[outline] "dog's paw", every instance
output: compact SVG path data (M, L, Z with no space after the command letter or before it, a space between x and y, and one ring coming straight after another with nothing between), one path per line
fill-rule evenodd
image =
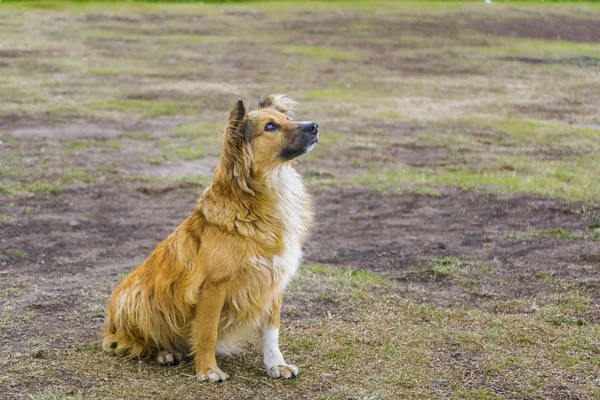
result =
M175 365L179 363L183 358L183 354L181 353L173 353L166 351L160 351L156 356L156 362L160 365L166 366L171 365Z
M295 365L283 364L266 369L268 376L272 378L281 378L286 379L295 378L298 374L298 369Z
M219 368L215 366L215 367L209 369L205 371L198 372L196 376L200 382L220 382L224 381L230 377Z

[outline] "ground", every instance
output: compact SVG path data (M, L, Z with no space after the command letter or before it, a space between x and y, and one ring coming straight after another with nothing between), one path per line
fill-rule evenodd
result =
M0 334L0 382L2 399L193 399L197 398L316 399L478 398L483 399L592 399L600 397L600 207L600 139L600 7L588 4L554 5L423 2L331 3L271 2L236 5L188 5L30 3L0 7ZM162 368L147 360L130 361L103 355L98 346L105 305L116 284L192 211L197 198L209 182L220 151L219 131L238 97L255 104L261 94L284 91L299 101L299 118L319 122L322 141L297 164L314 196L317 219L305 249L305 262L284 299L281 345L287 360L300 366L297 380L269 380L262 369L260 351L251 341L240 355L218 360L232 380L216 385L197 383L191 363Z

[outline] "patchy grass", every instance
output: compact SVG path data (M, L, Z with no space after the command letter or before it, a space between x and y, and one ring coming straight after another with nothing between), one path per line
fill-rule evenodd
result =
M8 249L4 251L5 254L10 256L13 255L18 258L23 258L27 257L27 252L23 250L18 250Z
M67 141L64 143L64 147L65 147L68 153L72 153L90 148L92 145L91 141L87 140L75 140L73 141Z
M72 399L82 399L82 396L74 396L72 391L67 391L57 390L59 391L54 391L46 393L41 393L37 395L32 395L30 400L49 400Z
M46 194L55 194L59 193L64 189L50 184L42 183L35 183L28 187L29 191L33 193Z
M384 192L395 192L433 185L447 185L467 190L482 187L493 193L501 194L512 193L529 193L562 199L569 202L582 202L597 205L600 198L600 188L596 183L596 177L600 170L596 169L599 160L597 156L583 157L573 157L556 160L533 162L527 157L508 156L499 159L496 164L480 166L466 164L459 167L428 169L406 167L363 173L357 176L344 179L343 183L360 185L367 184Z
M112 111L136 114L151 118L166 116L181 115L193 115L198 112L197 107L192 104L184 102L164 102L145 100L105 100L92 102L89 106L92 109L104 111Z
M456 258L452 257L442 257L434 261L430 262L424 267L417 271L421 276L435 280L442 279L449 277L456 276L461 270L462 264L460 260Z
M220 143L219 137L221 132L224 127L224 122L199 122L201 123L184 124L178 125L173 136L178 137L183 137L196 138L203 137L207 140L214 139L214 143Z
M575 308L585 307L585 298L570 298L565 308L565 299L539 307L535 313L511 314L496 314L452 308L427 306L403 300L395 294L394 284L374 273L317 265L308 265L301 268L300 278L294 281L285 301L281 342L287 359L299 365L301 375L294 381L267 380L260 370L260 354L254 346L247 347L242 356L219 359L220 366L231 375L231 380L221 385L202 385L195 381L192 363L186 362L177 367L163 368L149 362L124 360L104 355L94 343L82 343L60 353L61 357L37 360L37 369L44 371L52 382L60 382L60 377L51 375L51 359L56 359L62 372L82 380L93 379L98 384L84 389L64 385L61 389L51 387L37 396L54 396L63 393L88 399L115 398L125 393L129 396L192 399L201 393L204 398L302 396L306 393L317 392L328 398L344 398L358 393L377 398L465 398L550 397L568 387L570 394L592 398L600 393L594 382L598 366L597 325L576 323L572 313ZM29 373L29 364L17 363L9 368L8 373ZM452 268L459 263L454 259L440 259L434 263L441 268ZM290 321L290 315L305 312L308 318ZM485 377L482 381L471 381L473 374ZM349 371L370 379L357 379ZM327 374L328 384L323 386L323 374ZM305 304L301 309L293 308L298 304Z
M356 52L346 51L328 47L320 46L286 46L282 47L284 53L306 55L316 59L327 61L333 60L356 59L361 57L361 54Z
M511 239L530 240L534 238L547 237L558 239L577 240L583 240L596 241L600 240L600 229L596 228L590 228L588 232L575 232L567 230L557 229L540 230L531 228L525 233L512 233L506 234L506 237Z
M410 218L416 208L448 201L455 189L508 195L526 193L577 203L578 219L592 218L600 197L599 116L598 44L592 29L578 31L577 19L596 20L597 5L516 5L449 2L274 2L222 5L28 3L2 6L0 64L2 141L0 145L0 237L10 242L1 251L0 323L13 343L0 356L0 382L12 395L43 399L174 398L466 398L599 398L598 310L596 300L598 258L590 249L599 239L599 226L549 225L535 230L515 227L494 234L510 243L486 243L488 228L457 221L432 248L412 243L409 228L401 237L363 238L376 249L370 252L341 244L335 262L345 250L350 263L389 258L390 276L339 265L304 265L285 300L281 341L286 357L300 366L301 376L292 382L266 379L257 347L248 346L241 356L218 360L233 379L222 385L199 385L190 363L164 369L144 361L126 361L104 355L95 343L106 298L135 254L144 254L182 215L174 199L198 194L210 181L197 166L211 165L221 148L221 130L231 105L240 97L254 107L259 94L284 91L299 101L299 120L316 120L322 128L319 146L300 160L299 167L314 193L332 191L331 186L367 186L385 193L412 192L420 196L394 210ZM473 21L522 21L530 18L558 21L586 43L513 37L513 28L489 36L473 28ZM515 295L497 269L510 255L553 251L552 242L580 248L580 264L549 263L509 264L531 282L528 293ZM84 192L102 198L102 208L80 208L72 218L85 217L101 248L67 247L88 228L67 225ZM354 224L386 200L374 196L372 205L343 208ZM446 240L468 231L483 238L445 249ZM136 204L116 216L108 202L133 198ZM446 307L435 307L429 297L451 293L457 297ZM368 221L386 233L385 214L377 213ZM168 196L167 208L152 205L160 196ZM500 245L519 246L520 253L508 253ZM31 355L31 347L44 343L44 351ZM335 211L334 200L318 206ZM160 223L149 224L148 215L160 217ZM67 302L80 297L76 311ZM65 226L56 223L57 215L66 218ZM17 286L32 281L39 287ZM472 246L486 251L467 253ZM27 336L34 327L36 342ZM27 239L25 233L45 236ZM93 266L94 274L81 273Z

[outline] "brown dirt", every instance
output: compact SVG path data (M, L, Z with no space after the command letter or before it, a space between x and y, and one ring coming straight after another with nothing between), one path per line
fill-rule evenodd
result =
M443 46L447 36L464 46L486 46L486 39L470 39L458 34L466 28L497 35L598 42L600 30L582 18L544 16L536 19L477 19L413 21L398 23L397 16L378 15L369 20L359 12L341 12L330 17L306 11L272 26L292 31L273 45L311 45L366 52L358 60L334 60L315 66L310 88L293 88L306 82L277 73L286 60L277 58L264 64L265 52L246 49L246 43L228 43L226 53L212 53L209 43L175 44L187 54L159 58L133 45L141 40L91 38L85 42L86 48L114 58L130 52L167 68L171 62L198 65L194 72L165 69L155 73L132 72L101 77L105 86L133 85L117 98L197 103L200 117L121 117L117 120L93 118L69 110L4 114L0 119L3 133L16 140L0 147L0 156L18 154L26 171L42 170L36 182L64 172L58 165L88 167L96 183L84 184L56 195L0 197L0 228L0 354L9 356L0 360L0 367L45 357L38 347L48 354L72 350L75 345L97 340L107 299L121 277L142 261L158 243L191 212L202 186L193 182L143 183L129 179L138 173L160 178L210 174L217 160L212 156L193 161L173 160L152 166L146 158L162 156L155 143L173 133L178 124L221 118L231 103L230 92L145 88L153 83L223 82L223 67L229 75L227 81L240 83L234 95L249 98L272 86L301 91L332 86L333 79L364 65L364 81L386 72L398 75L473 75L482 72L458 54L428 55L403 55L401 49L419 49L420 41L401 38L423 37L429 49ZM600 211L564 205L555 200L523 195L505 199L478 192L465 192L441 187L441 196L424 196L415 194L383 195L365 188L345 188L316 186L316 224L305 250L306 262L378 271L394 282L400 297L424 304L484 310L493 313L531 313L527 306L502 307L503 302L533 303L555 293L575 292L591 300L591 307L579 316L583 322L600 322L600 283L597 277L600 259L597 241L556 238L531 231L558 230L584 234L599 223ZM349 136L379 140L375 149L359 144L348 148L344 142L319 149L319 160L300 163L306 175L339 179L362 171L362 164L417 167L456 164L460 155L446 147L407 144L415 134L437 132L437 127L421 127L412 122L348 121L330 129ZM151 33L135 24L155 24L159 34L204 34L210 31L194 27L202 15L138 14L125 17L93 13L80 20L88 25L138 34ZM300 296L283 310L288 321L322 317L325 309L345 318L345 303L324 297ZM579 90L580 98L565 100L565 119L580 112L598 96L593 86ZM128 133L148 133L146 144L126 144L119 150L102 147L102 141ZM10 389L9 399L44 390L52 378L42 376L34 382L23 381ZM38 53L11 49L0 51L0 66L13 66L22 58L37 64ZM508 61L536 64L560 63L595 68L596 58L553 60L522 57ZM460 269L443 276L432 274L430 264L443 256L460 260ZM232 26L243 20L259 21L267 17L261 13L234 11L224 13ZM561 111L561 104L519 109L522 113L551 118ZM505 140L501 133L469 130L475 144ZM67 153L63 141L89 139L93 144L84 151ZM61 382L74 388L87 388L100 384L64 374ZM461 362L481 370L466 354ZM112 166L116 172L101 172L97 166ZM485 379L485 375L475 375L465 381ZM67 42L69 32L59 32ZM60 364L52 371L60 376ZM328 111L320 111L325 122ZM373 41L374 37L395 39ZM448 58L458 60L449 66ZM539 151L533 156L547 156Z
M549 289L539 277L548 274L566 282L580 282L582 291L600 305L596 269L600 260L597 243L583 241L548 238L513 238L518 235L527 236L529 229L585 232L598 220L599 214L594 211L582 215L552 200L523 196L502 200L490 195L469 192L451 191L439 197L408 194L396 196L386 196L369 191L348 189L343 191L333 190L318 197L319 221L307 250L307 260L376 270L402 283L402 296L436 304L458 306L466 304L473 308L493 309L495 302L512 299L531 298ZM418 273L418 269L437 257L457 257L467 268L466 276L477 276L477 268L490 269L479 277L476 290L466 290L453 278L435 280ZM594 318L600 318L600 311Z
M540 277L548 274L562 282L571 283L577 279L579 291L600 305L596 268L600 263L597 242L545 238L511 239L506 234L527 234L528 229L557 229L581 232L598 222L598 212L577 213L555 201L526 196L503 200L485 194L451 191L440 197L421 196L412 194L385 196L367 190L330 188L316 196L317 223L306 249L306 261L375 270L400 283L400 293L403 297L443 306L469 306L493 311L497 301L532 298L552 289ZM126 273L142 261L156 245L190 213L199 192L190 183L166 185L115 184L70 191L51 198L0 199L0 212L14 217L13 221L0 224L0 293L20 293L0 298L0 304L8 309L20 320L27 319L31 321L1 335L2 352L24 352L23 339L51 337L50 346L62 347L95 339L98 335L104 305L120 274ZM454 276L436 280L418 272L426 263L441 256L452 256L461 260L468 276L478 278L476 289L466 290ZM586 315L590 320L600 320L600 311ZM486 273L478 274L479 267L486 267ZM76 325L72 319L74 315L81 316ZM320 309L317 303L306 308Z
M600 42L600 27L596 19L581 18L577 17L563 16L540 15L540 16L529 18L516 18L512 19L504 18L485 18L471 19L466 25L486 34L552 40L560 40L576 42L587 42L596 43Z

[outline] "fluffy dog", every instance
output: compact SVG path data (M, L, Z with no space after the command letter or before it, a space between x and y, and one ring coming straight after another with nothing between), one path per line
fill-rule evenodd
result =
M298 375L297 367L286 363L280 351L278 341L282 294L291 277L296 273L301 257L301 248L312 220L311 202L300 177L293 167L292 160L313 148L318 141L318 125L313 122L290 122L295 102L283 95L267 95L260 100L259 109L249 112L241 99L232 109L224 134L223 150L212 183L202 194L193 213L160 244L143 264L138 267L119 284L109 302L104 330L103 350L130 358L151 357L163 365L176 363L186 354L193 355L197 377L201 381L217 382L229 378L217 365L215 353L231 353L236 344L256 329L261 332L265 367L268 375L274 378L290 378Z

